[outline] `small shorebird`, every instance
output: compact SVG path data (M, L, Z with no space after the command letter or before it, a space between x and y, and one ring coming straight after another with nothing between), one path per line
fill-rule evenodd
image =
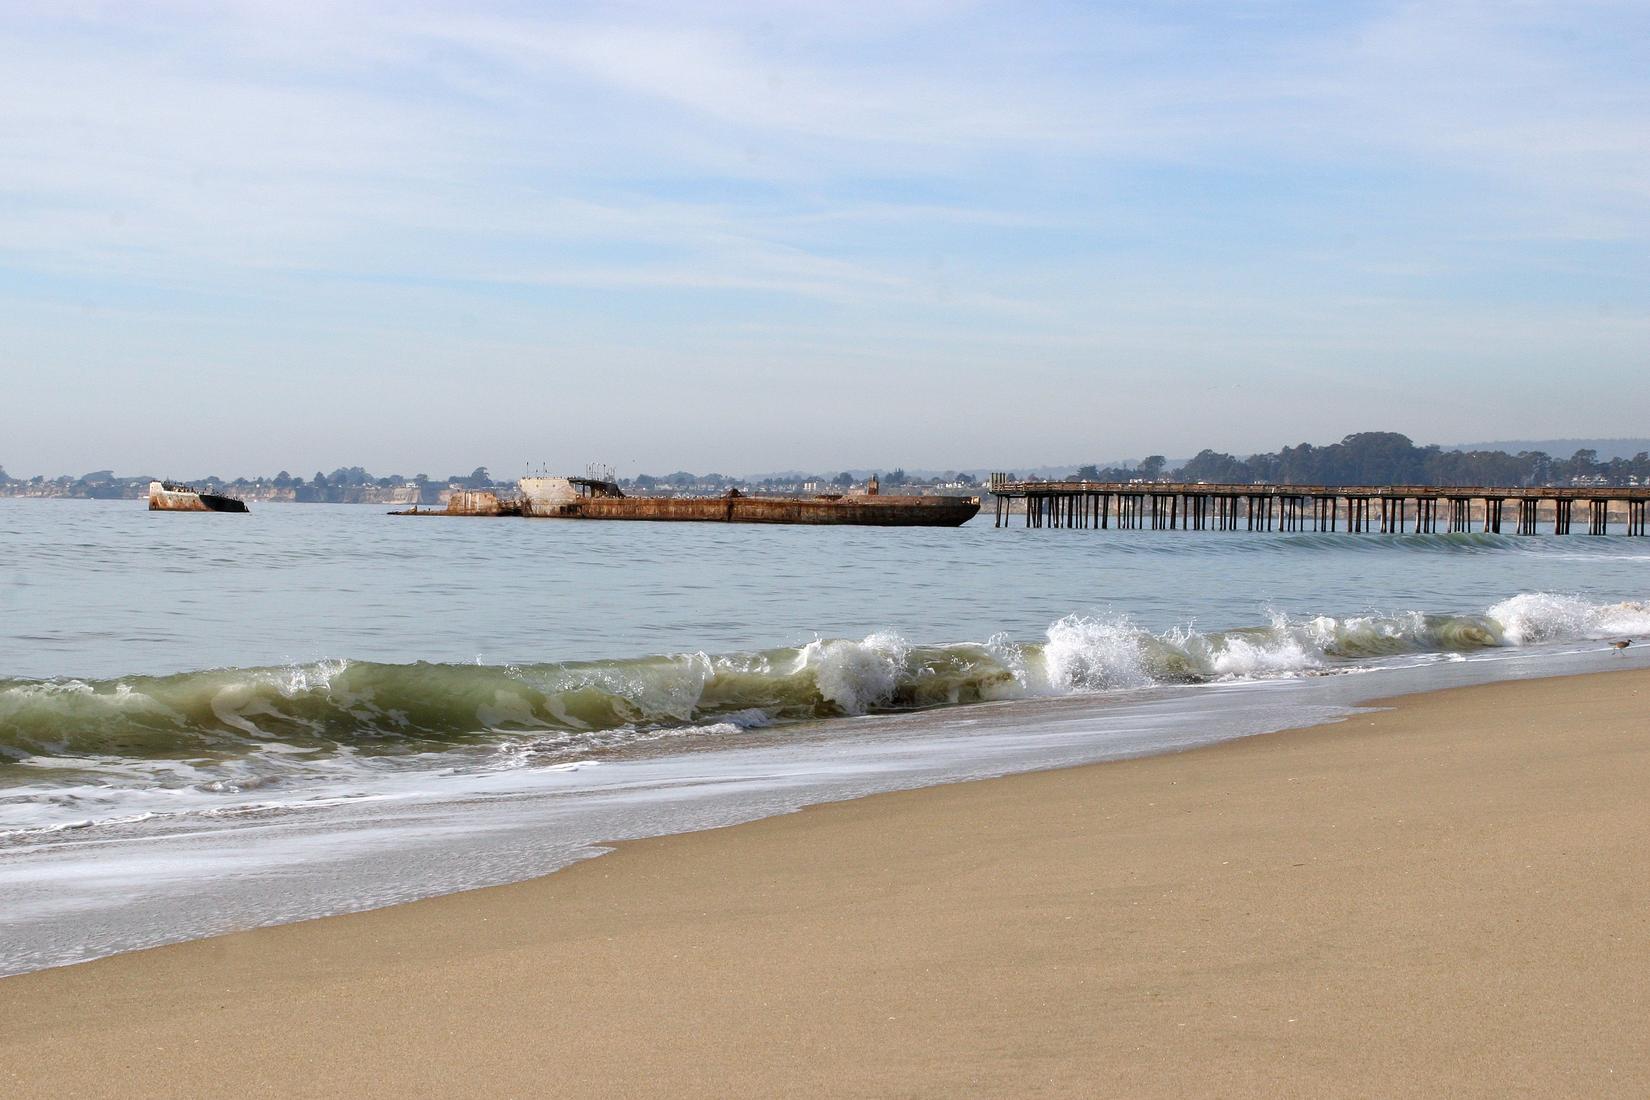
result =
M1611 643L1611 647L1619 653L1629 647L1632 644L1630 639L1616 641Z

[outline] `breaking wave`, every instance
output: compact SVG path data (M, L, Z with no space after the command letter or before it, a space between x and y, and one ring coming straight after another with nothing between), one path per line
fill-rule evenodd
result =
M785 723L1004 700L1117 692L1162 685L1289 677L1355 669L1371 658L1438 654L1650 634L1650 602L1601 603L1564 595L1527 592L1466 616L1412 612L1338 617L1273 614L1264 625L1225 631L1147 630L1123 615L1069 615L1049 625L1041 639L919 644L889 632L749 653L696 653L618 660L497 666L328 660L299 665L90 680L0 679L0 844L23 843L88 827L146 822L145 828L214 817L261 813L402 795L410 777L479 775L523 768L578 768L633 754L777 736Z
M111 680L0 680L0 775L44 768L91 772L133 761L168 762L183 778L208 770L214 782L245 790L337 754L384 760L481 748L511 761L577 759L659 739L732 734L795 720L1234 679L1291 676L1330 670L1364 659L1406 653L1448 653L1650 632L1650 603L1598 603L1571 596L1528 592L1471 615L1400 614L1300 617L1277 613L1263 626L1207 633L1190 626L1154 633L1121 616L1067 616L1050 625L1041 641L1020 643L1001 634L986 641L923 645L883 632L858 640L822 639L797 647L728 655L697 653L623 660L499 666L322 661L298 666L219 670Z

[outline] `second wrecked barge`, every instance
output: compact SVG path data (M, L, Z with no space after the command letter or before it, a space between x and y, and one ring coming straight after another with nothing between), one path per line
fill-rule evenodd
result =
M789 524L897 526L959 526L978 514L980 502L978 497L915 496L881 496L874 481L865 495L828 494L814 497L752 496L733 490L721 496L673 497L627 497L614 480L602 478L541 476L520 478L516 495L502 495L490 490L462 490L453 493L445 510L417 514L472 516L517 516L576 519Z

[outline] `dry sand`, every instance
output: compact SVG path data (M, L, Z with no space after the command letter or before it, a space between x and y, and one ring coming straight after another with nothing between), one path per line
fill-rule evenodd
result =
M1650 673L1621 673L1464 689L1402 700L1392 712L1180 754L870 798L725 830L642 842L543 879L355 915L226 936L0 981L0 1094L12 1096L783 1096L1134 1096L1650 1095Z

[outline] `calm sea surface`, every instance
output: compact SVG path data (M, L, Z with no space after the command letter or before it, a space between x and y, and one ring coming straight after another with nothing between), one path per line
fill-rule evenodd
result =
M1521 592L1551 591L1607 602L1645 595L1650 538L1294 535L1205 532L999 530L977 520L958 530L770 527L388 517L380 507L268 504L245 516L151 514L138 502L0 500L0 676L100 678L341 658L385 662L512 663L607 659L687 652L733 653L892 630L913 643L983 641L1002 631L1019 640L1040 640L1050 624L1070 614L1125 614L1152 631L1190 624L1207 631L1266 624L1274 611L1304 616L1403 612L1474 613Z
M227 929L357 908L543 872L595 851L600 841L727 823L853 794L1168 749L1340 715L1364 698L1442 684L1639 664L1643 650L1609 651L1604 640L1650 633L1650 538L995 530L987 519L955 530L772 527L389 517L376 507L268 504L247 515L150 514L140 502L0 500L0 973Z

